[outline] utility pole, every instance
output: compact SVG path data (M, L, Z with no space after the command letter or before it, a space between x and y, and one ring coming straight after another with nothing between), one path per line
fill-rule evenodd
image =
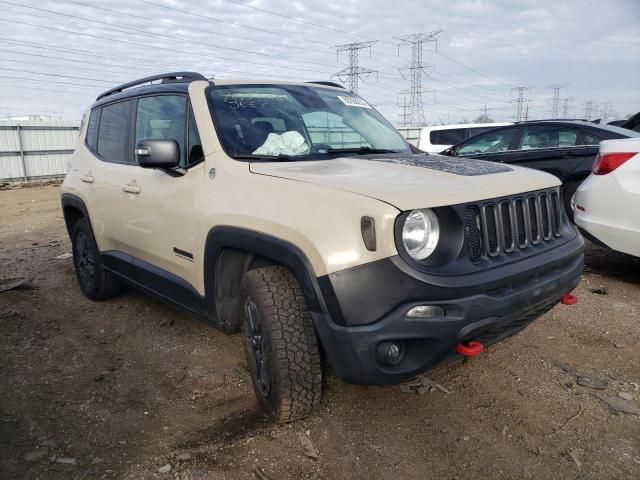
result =
M371 47L376 41L368 41L364 42L357 42L335 46L338 59L341 53L347 52L349 60L349 65L335 74L336 77L348 85L350 91L354 93L358 93L358 85L359 81L364 81L372 74L377 74L377 71L366 68L363 68L358 65L359 55L359 50L368 49L369 53L369 57L371 57Z
M410 45L412 54L410 63L399 70L403 78L410 79L410 88L399 93L409 95L408 124L415 126L422 126L425 122L422 94L426 91L422 85L423 77L427 77L432 71L435 65L429 64L425 64L423 60L423 48L424 44L433 44L437 52L437 41L436 37L443 30L427 33L418 33L395 38L399 41L398 46L398 54L399 56L401 47Z
M551 118L555 119L559 118L560 114L560 103L561 99L560 97L560 93L562 89L568 87L568 84L553 84L555 85L550 85L546 88L553 89L552 104L552 109Z
M516 98L512 101L516 106L516 111L515 120L518 122L522 121L526 121L528 117L528 105L529 99L525 97L525 92L528 92L531 87L525 86L518 86L510 90L516 93Z

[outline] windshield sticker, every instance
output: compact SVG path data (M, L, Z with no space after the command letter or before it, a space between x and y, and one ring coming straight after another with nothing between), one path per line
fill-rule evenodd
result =
M382 155L360 156L355 158L366 160L398 164L430 169L447 173L464 176L477 176L509 172L513 170L511 167L501 164L486 161L466 159L439 155L400 154L384 156Z
M343 96L339 95L337 96L346 106L351 106L370 109L372 107L368 104L362 99L358 97L350 96Z

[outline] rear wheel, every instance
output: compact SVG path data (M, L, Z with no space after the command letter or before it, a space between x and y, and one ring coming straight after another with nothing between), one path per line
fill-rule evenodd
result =
M309 415L321 399L322 381L322 370L318 343L312 321L299 285L289 270L278 266L272 266L249 271L244 275L242 299L244 322L245 351L257 399L266 412L278 422L289 422Z
M102 258L98 250L89 222L84 217L76 222L72 235L72 242L73 258L76 275L80 288L85 295L92 300L101 300L113 297L120 292L120 284L114 275L103 268Z

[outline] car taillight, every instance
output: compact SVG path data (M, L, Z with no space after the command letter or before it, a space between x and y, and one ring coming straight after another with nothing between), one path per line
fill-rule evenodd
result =
M598 153L595 159L592 170L595 175L604 175L610 173L631 158L637 154L633 152L631 153Z

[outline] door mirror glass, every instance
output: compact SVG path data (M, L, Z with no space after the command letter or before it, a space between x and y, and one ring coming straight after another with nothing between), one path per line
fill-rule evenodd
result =
M140 167L145 168L150 168L171 169L179 166L180 160L180 145L175 139L141 139L136 143L135 150L136 159Z

